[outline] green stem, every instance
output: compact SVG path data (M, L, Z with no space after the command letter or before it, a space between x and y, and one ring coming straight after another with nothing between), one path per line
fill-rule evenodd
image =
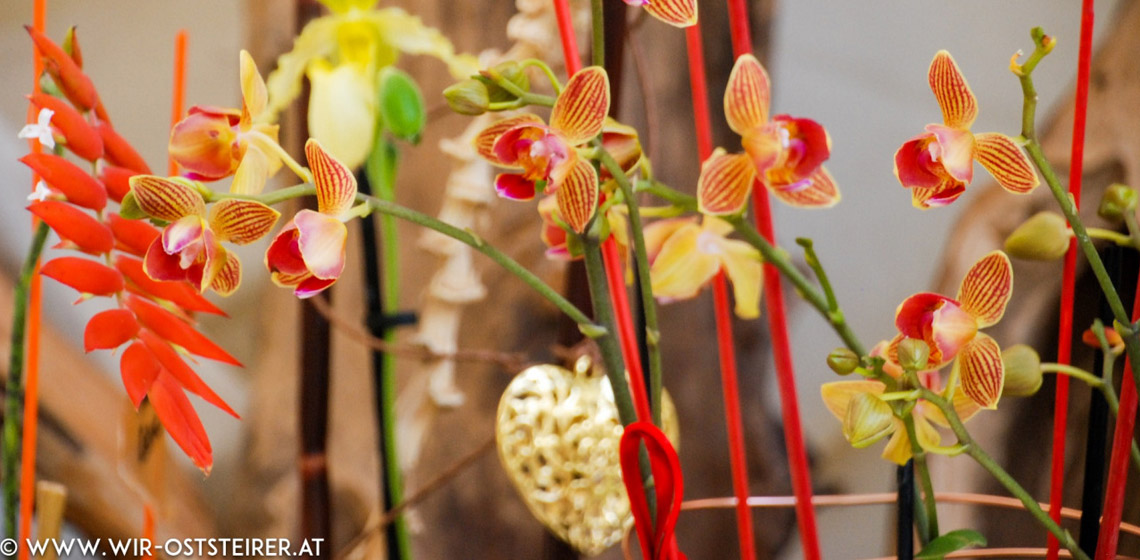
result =
M4 519L5 535L16 538L17 514L20 498L20 468L22 440L24 397L24 365L26 345L26 321L32 280L49 231L48 225L41 221L36 229L17 284L14 291L14 307L13 311L8 376L6 386L3 431L3 453Z
M606 150L599 150L601 163L615 179L624 197L629 214L632 236L635 263L641 298L641 306L644 314L646 331L645 336L648 353L648 368L650 376L650 404L654 423L661 427L662 395L662 367L659 340L660 335L659 330L656 303L654 299L650 271L639 206L636 201L633 189L628 177L615 159Z
M1017 483L1007 472L972 439L953 407L948 401L929 389L922 388L922 398L938 407L942 412L964 451L989 473L1016 498L1020 500L1028 512L1078 560L1090 560L1070 534L1056 523L1050 517L1024 488Z
M304 183L260 194L238 194L226 192L210 191L202 194L206 202L216 202L225 199L251 200L272 206L297 198L315 195L316 191L314 186L310 183Z
M1103 323L1100 319L1095 319L1091 329L1100 344L1103 357L1102 361L1101 382L1100 388L1111 413L1115 419L1119 419L1119 400L1113 383L1116 354L1108 342ZM1131 446L1131 457L1135 468L1140 472L1140 449L1134 437Z
M1101 228L1090 227L1085 230L1092 239L1100 239L1110 241L1120 246L1126 246L1136 248L1139 239L1135 235L1125 235L1115 231Z
M509 80L489 70L487 74L496 84L516 97L525 104L553 107L556 99L555 97L532 93L521 89L515 84Z
M918 442L916 428L912 414L907 414L903 421L906 428L914 462L915 472L921 482L923 508L916 508L916 513L921 512L925 522L919 526L925 526L925 532L920 532L920 540L923 546L939 536L938 520L935 496L929 470L926 459L926 452Z
M591 0L592 36L592 64L600 67L605 65L605 46L604 13L603 0Z
M1128 240L1133 248L1140 250L1140 223L1139 225L1134 211L1130 210L1125 212L1123 217L1129 232Z
M1085 370L1070 365L1055 363L1042 363L1040 366L1042 373L1056 373L1066 375L1070 377L1084 382L1092 388L1099 389L1104 385L1102 379Z
M556 95L560 93L562 89L562 85L559 81L550 67L542 60L532 58L522 61L521 65L525 68L528 67L537 67L542 71L549 81Z
M595 338L602 356L608 378L612 387L620 418L624 426L638 420L626 378L625 367L621 351L615 336L616 331L613 314L610 304L610 297L599 240L589 235L584 235L580 237L584 250L584 260L593 307L595 320L606 329L605 334Z

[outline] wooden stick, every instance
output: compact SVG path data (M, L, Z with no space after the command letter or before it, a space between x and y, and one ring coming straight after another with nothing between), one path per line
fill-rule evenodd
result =
M39 542L49 541L49 545L45 548L44 554L40 557L44 560L56 560L58 554L55 547L50 545L50 541L56 541L60 538L63 518L67 497L67 490L62 484L46 481L41 481L36 484L36 502L38 506L36 516Z

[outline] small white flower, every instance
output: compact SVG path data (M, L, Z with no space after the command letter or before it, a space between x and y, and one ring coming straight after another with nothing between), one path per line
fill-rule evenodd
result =
M38 115L37 123L25 125L18 133L18 138L36 138L42 146L48 149L54 149L55 143L50 122L55 112L46 108L42 108Z
M40 180L37 183L34 191L28 195L27 200L32 201L38 201L42 202L54 194L44 181Z

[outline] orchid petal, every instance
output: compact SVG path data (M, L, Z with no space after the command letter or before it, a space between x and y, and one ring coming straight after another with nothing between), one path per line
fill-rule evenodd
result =
M299 233L294 222L290 222L286 227L281 230L273 240L266 252L264 260L267 269L271 275L271 280L276 284L283 287L291 287L297 283L288 280L305 276L310 274L301 255L298 243Z
M1013 280L1012 265L1007 255L1001 251L993 251L980 259L971 267L962 280L957 296L964 310L974 316L979 329L995 324L1001 319L1012 294Z
M239 61L242 97L243 97L243 121L247 122L259 116L266 108L268 101L268 92L265 84L250 53L242 48L239 57Z
M583 143L598 135L601 131L610 107L609 79L607 73L601 67L591 66L578 71L570 79L556 101L551 114L550 123L551 129L561 136L568 145L575 146Z
M964 346L959 356L960 363L961 390L982 408L995 409L1001 396L1004 380L1004 367L999 346L992 338L983 333L979 333L972 342Z
M226 116L205 112L192 112L175 125L171 131L168 146L168 152L171 158L182 167L208 180L215 180L231 175L238 165L238 156L235 143L237 134Z
M1003 188L1013 193L1022 194L1032 191L1040 182L1038 177L1024 151L1012 138L1000 133L982 133L975 136L976 148L975 157Z
M233 294L239 288L241 281L241 266L240 261L236 255L232 253L227 253L227 259L220 270L211 283L210 288L223 297L227 297Z
M432 56L445 63L453 77L461 80L479 72L479 61L469 54L457 54L451 42L439 31L424 25L419 17L411 15L399 8L387 8L365 12L361 16L371 20L376 27L379 35L389 46L402 53Z
M752 319L758 317L760 313L759 306L763 281L763 269L760 254L756 249L744 242L721 238L717 242L721 251L721 261L723 269L731 282L734 290L735 312L741 319ZM706 221L716 219L709 217Z
M524 201L534 198L536 191L536 186L534 181L527 179L521 175L512 173L499 173L495 179L495 189L497 194L502 197L512 200Z
M347 229L343 223L332 217L309 210L302 210L295 215L293 222L296 226L298 234L298 249L307 269L315 276L322 279L337 279L345 267L345 245L347 238Z
M331 286L336 280L335 278L331 279L322 279L312 276L298 282L294 291L294 295L300 299L306 299L315 295Z
M700 212L711 215L727 215L741 213L745 208L755 180L756 174L752 160L745 154L725 154L724 150L718 148L702 165L697 190L697 195Z
M274 70L268 75L266 83L269 99L264 120L273 121L276 115L300 95L303 75L310 61L334 54L337 47L336 32L339 23L338 18L327 16L317 18L308 22L294 41L292 50L282 55L277 59Z
M133 314L130 310L116 308L100 312L93 316L88 322L85 328L84 339L84 352L89 352L96 349L115 349L133 338L140 327Z
M905 465L912 457L912 452L909 438L902 422L896 419L894 432L886 447L881 455L885 459L891 461L900 466Z
M85 212L74 206L60 201L48 200L31 204L27 209L42 220L63 239L74 243L79 249L92 254L106 254L112 250L114 243L112 232L108 227Z
M698 5L696 0L648 0L644 5L646 12L663 22L681 28L689 27L696 24L698 20Z
M220 240L240 245L251 243L260 239L270 231L280 215L278 211L262 203L250 200L232 199L225 199L212 205L209 212L209 220L210 228L219 236Z
M145 254L144 263L144 270L147 276L154 280L168 282L179 282L188 280L187 270L182 267L180 261L180 256L176 254L169 254L163 249L161 239L156 239Z
M974 121L978 111L976 99L969 86L953 58L947 51L941 50L935 56L928 70L928 78L930 86L942 111L944 124L950 127L968 129Z
M927 418L921 415L913 415L918 443L921 448L928 450L941 447L941 435L934 427Z
M235 194L258 194L263 191L267 180L271 174L269 158L260 150L254 147L249 147L245 152L235 172L230 191Z
M496 121L476 135L473 142L478 154L489 161L498 165L508 165L501 161L495 152L494 147L499 137L509 130L524 124L531 124L544 125L542 119L535 115L528 113Z
M354 64L343 64L334 68L321 59L311 64L307 71L311 86L311 94L309 103L308 124L311 136L326 146L328 151L349 168L356 168L363 164L371 150L377 118L377 97L375 77Z
M188 215L167 226L162 232L162 242L164 251L172 255L179 253L201 240L206 227L205 223L198 215ZM197 257L196 250L194 255L187 255L182 258L192 259Z
M351 208L357 193L357 183L355 177L349 168L323 149L320 143L314 139L309 139L306 143L305 148L306 156L312 171L313 179L317 193L319 211L329 216L339 216Z
M643 232L648 261L652 263L656 258L664 244L678 229L686 225L695 223L693 218L680 217L655 221L645 227Z
M770 82L767 72L758 60L750 53L738 57L729 78L724 97L724 105L726 117L729 126L733 131L742 136L763 126L768 120L770 100Z
M916 187L911 190L912 198L912 205L917 208L925 210L926 209L945 206L950 204L963 194L965 190L965 184L948 177L939 186L932 188L922 188Z
M626 174L631 173L643 159L643 152L636 129L607 117L602 130L602 146L614 159ZM603 167L602 172L603 177L610 177L609 171Z
M140 208L148 215L169 222L175 222L186 216L205 216L205 203L200 193L180 178L166 178L150 175L138 175L129 179L132 190Z
M884 392L884 386L881 382L868 380L866 381L839 381L824 383L821 387L821 395L826 408L839 420L844 422L851 399L857 394L863 393L880 394Z
M653 292L656 297L667 300L680 300L695 297L708 281L717 273L721 266L720 260L715 256L700 251L698 239L701 233L701 227L695 224L685 224L674 232L664 244L650 268L651 283Z
M896 151L894 171L896 177L904 188L923 188L927 189L938 187L945 179L931 169L937 165L931 152L931 145L935 138L932 133L925 132L908 140Z
M597 173L591 164L583 159L578 159L574 166L558 186L556 194L560 216L573 231L580 233L584 232L597 210L599 195Z
M925 130L935 136L939 150L937 162L942 165L948 175L954 179L968 184L972 179L973 175L974 143L974 136L969 130L955 128L934 124L926 125Z
M817 170L807 177L791 184L767 184L769 191L777 198L790 206L802 208L827 208L835 205L842 199L833 177L825 168L820 166Z
M902 336L922 340L928 344L930 352L928 364L933 367L950 361L977 333L977 324L974 316L962 308L960 303L941 295L932 293L918 293L907 298L897 307L895 324Z
M121 273L101 263L78 257L59 257L45 263L42 267L40 273L44 276L51 278L78 291L82 294L89 294L99 296L111 295L123 290L124 282Z

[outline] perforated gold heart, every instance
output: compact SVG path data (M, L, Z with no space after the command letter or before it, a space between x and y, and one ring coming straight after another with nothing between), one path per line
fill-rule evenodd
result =
M622 482L619 458L619 445L622 429L609 380L602 374L591 371L589 358L581 358L573 371L553 365L533 366L519 373L508 386L501 399L497 415L496 436L500 458L506 471L530 510L551 532L584 554L594 556L619 541L633 522L628 499ZM669 395L662 395L664 432L675 445L679 439L675 409Z

